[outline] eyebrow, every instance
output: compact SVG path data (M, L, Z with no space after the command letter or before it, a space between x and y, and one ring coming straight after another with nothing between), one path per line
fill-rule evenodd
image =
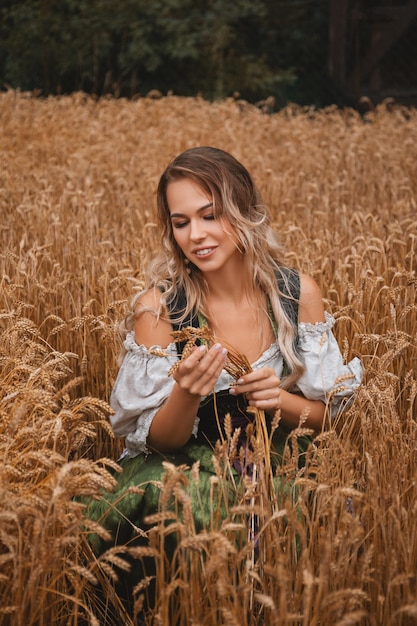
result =
M204 211L204 210L213 206L213 202L211 202L197 209L197 213ZM180 213L172 213L171 215L170 213L170 218L183 217L185 217L185 215Z

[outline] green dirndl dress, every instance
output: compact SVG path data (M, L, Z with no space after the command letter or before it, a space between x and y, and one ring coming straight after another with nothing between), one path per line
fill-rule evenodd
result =
M117 485L114 491L102 493L102 499L88 502L87 516L109 531L111 539L105 540L97 534L89 536L92 547L98 557L114 546L133 548L141 548L133 559L122 552L121 556L130 562L130 572L118 571L119 585L118 592L129 604L133 588L143 581L147 580L145 592L148 604L152 605L155 597L155 581L161 549L168 560L172 559L179 544L187 536L195 536L201 533L220 530L225 521L246 523L248 516L233 514L233 507L244 504L247 479L252 470L252 460L245 466L245 448L248 444L244 435L236 439L234 460L225 449L230 449L231 435L226 439L224 418L226 414L232 416L232 427L238 427L244 434L244 425L253 421L253 415L242 411L242 397L231 397L227 391L216 397L216 413L219 420L214 424L213 397L202 407L199 436L191 438L185 446L174 454L140 454L134 458L126 456L119 461L121 473L117 475ZM277 505L281 506L289 498L295 503L296 491L293 480L278 473L285 456L296 458L297 468L302 465L311 440L308 436L297 437L295 452L293 436L279 426L270 437L270 459ZM250 530L246 528L234 535L241 548L250 537ZM223 442L223 453L219 452L220 438ZM233 425L233 413L237 418Z

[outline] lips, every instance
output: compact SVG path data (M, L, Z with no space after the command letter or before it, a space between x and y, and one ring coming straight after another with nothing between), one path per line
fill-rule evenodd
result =
M196 250L193 251L193 252L198 258L202 258L209 255L210 254L215 250L215 247L206 247Z

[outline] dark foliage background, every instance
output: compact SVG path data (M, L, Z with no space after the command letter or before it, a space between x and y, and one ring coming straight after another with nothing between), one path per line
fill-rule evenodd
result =
M350 105L366 95L375 100L403 95L417 99L417 16L414 11L410 24L366 76L363 62L372 46L378 47L380 38L389 37L407 7L416 3L409 0L252 0L0 0L0 89L17 89L36 92L43 96L82 91L100 96L108 94L130 98L146 94L151 90L185 96L201 95L208 100L236 95L250 102L256 102L272 96L273 108L282 108L290 101L302 105L324 106L329 104ZM337 19L346 25L344 41L340 41L335 29ZM345 62L338 75L332 70L342 58ZM350 75L350 81L344 81L344 74Z
M303 103L320 103L325 79L328 31L328 0L299 1L265 0L87 0L1 0L0 51L0 76L2 85L25 90L41 89L42 95L64 93L81 90L99 95L109 94L128 97L145 94L152 89L184 95L200 94L209 99L226 97L238 91L242 97L252 101L274 95L279 106L290 99Z

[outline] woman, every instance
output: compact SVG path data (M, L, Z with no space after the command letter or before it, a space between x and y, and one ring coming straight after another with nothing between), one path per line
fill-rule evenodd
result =
M164 459L190 467L198 460L200 464L200 489L205 496L200 501L209 503L213 448L217 439L224 437L224 416L229 413L233 428L240 428L239 449L250 449L250 441L245 437L246 427L253 422L255 410L264 412L269 430L274 416L280 415L279 426L271 440L272 466L277 467L288 432L301 424L315 432L321 431L327 409L333 415L342 409L361 382L362 367L358 358L345 365L332 331L334 318L324 311L321 291L312 278L283 266L281 252L260 194L246 168L228 153L212 147L200 147L187 150L175 158L162 175L157 192L158 217L162 234L162 250L150 268L147 289L136 297L126 321L125 355L111 396L113 410L112 425L116 436L125 438L126 452L120 463L123 470L115 493L92 505L92 515L112 531L114 539L123 544L139 538L134 528L147 529L145 517L158 509L159 490L155 481L162 480ZM179 359L183 344L174 341L173 331L186 327L207 328L213 340L196 345ZM245 356L250 365L237 380L228 372L227 362L231 351ZM197 530L207 523L204 510L196 506L194 510ZM142 493L127 493L127 487L142 485ZM236 463L233 471L249 471Z

